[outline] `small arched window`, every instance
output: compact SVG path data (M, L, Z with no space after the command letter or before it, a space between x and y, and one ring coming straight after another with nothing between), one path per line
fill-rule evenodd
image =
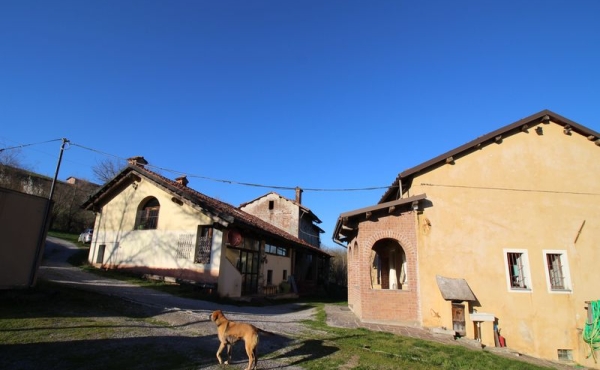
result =
M156 198L151 197L140 204L137 214L135 228L139 230L156 229L158 224L158 220L160 207L160 204Z

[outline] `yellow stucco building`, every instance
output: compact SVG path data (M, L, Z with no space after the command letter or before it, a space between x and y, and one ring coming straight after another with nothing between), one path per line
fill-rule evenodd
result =
M212 289L224 297L260 296L278 293L278 284L283 281L293 280L295 292L302 291L303 285L314 286L316 281L326 279L330 254L251 214L229 204L210 197L191 189L185 176L171 180L144 167L148 164L143 157L132 157L129 166L104 185L83 204L84 208L95 212L96 216L88 261L97 267L126 270L141 274L147 274L170 280L188 282ZM308 269L315 273L309 274L297 274Z
M545 110L492 132L422 164L400 173L376 205L340 214L335 228L333 240L348 247L349 306L361 320L436 328L481 341L483 346L505 345L515 351L549 360L574 362L590 367L598 367L582 335L588 321L588 303L600 299L599 269L600 251L600 134L550 111Z

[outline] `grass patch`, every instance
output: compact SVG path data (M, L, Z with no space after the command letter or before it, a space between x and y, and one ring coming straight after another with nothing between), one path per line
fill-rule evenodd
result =
M201 361L198 355L208 358L213 354L200 351L194 337L180 337L176 346L170 338L175 338L179 333L168 325L152 319L145 308L120 300L54 283L40 280L35 288L24 290L10 290L0 291L0 369L59 369L63 370L80 369L146 369L197 368Z
M47 236L50 236L62 239L66 241L68 241L76 245L76 246L83 247L84 243L78 241L79 234L73 234L64 232L54 231L49 231Z
M314 320L304 322L318 334L302 341L303 351L316 354L308 361L303 362L302 366L307 369L440 369L467 370L483 369L492 370L539 370L548 368L502 357L485 351L473 350L457 345L448 345L382 332L376 332L364 329L349 329L327 327L325 310L321 305Z

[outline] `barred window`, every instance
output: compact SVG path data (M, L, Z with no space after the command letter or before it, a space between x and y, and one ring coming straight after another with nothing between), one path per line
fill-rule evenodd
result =
M143 202L138 210L135 225L135 229L142 230L153 229L157 229L160 206L159 202L156 198L152 197Z
M547 280L549 289L552 292L569 292L571 288L570 285L570 278L569 269L566 251L554 251L544 251L544 255Z
M194 240L195 234L180 234L178 240L176 254L176 258L190 260L192 257L192 253L194 249Z
M195 252L194 263L203 264L208 264L210 263L213 232L213 228L208 226L204 226L200 225L198 229L196 241L196 247Z
M527 251L525 250L505 250L505 260L507 271L508 287L512 290L531 290L531 279Z

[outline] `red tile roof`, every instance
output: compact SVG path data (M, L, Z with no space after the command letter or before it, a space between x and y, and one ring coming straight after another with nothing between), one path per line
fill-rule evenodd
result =
M108 182L94 194L81 207L85 209L91 210L98 207L98 205L103 203L104 196L115 191L116 185L129 180L134 173L136 173L156 183L172 194L183 198L205 209L211 213L227 222L243 229L251 230L260 234L267 239L271 239L291 243L292 245L310 250L326 256L330 256L330 254L284 231L257 217L243 211L234 206L222 201L212 198L195 190L147 169L142 166L134 165L130 165Z

